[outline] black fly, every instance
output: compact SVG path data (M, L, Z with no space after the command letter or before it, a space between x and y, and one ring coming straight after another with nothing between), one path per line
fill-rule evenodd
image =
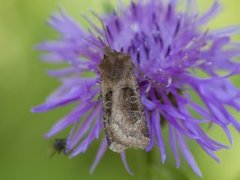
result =
M51 143L49 151L49 157L53 157L56 153L60 154L62 153L66 155L67 154L66 149L66 139L54 139L53 143L52 141Z

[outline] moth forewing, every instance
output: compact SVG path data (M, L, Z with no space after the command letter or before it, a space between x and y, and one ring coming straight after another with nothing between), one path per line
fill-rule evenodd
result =
M118 152L122 152L128 148L137 148L144 149L148 146L150 139L146 121L140 96L138 91L138 87L134 73L132 68L132 63L131 59L129 55L121 52L117 52L108 47L106 47L104 51L105 52L104 56L99 65L99 68L101 76L101 86L102 100L104 113L103 118L103 122L106 136L108 141L109 147L112 151Z

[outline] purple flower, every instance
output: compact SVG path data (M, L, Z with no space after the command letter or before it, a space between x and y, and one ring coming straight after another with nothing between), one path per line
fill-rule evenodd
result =
M240 110L239 96L240 90L228 79L240 72L240 67L236 59L240 54L240 44L231 41L231 35L239 31L239 27L231 27L215 30L207 30L206 23L216 15L220 9L218 2L214 2L209 11L202 15L194 11L195 7L194 1L186 1L186 7L182 12L176 11L178 4L177 0L170 0L166 2L151 0L144 2L140 1L133 3L128 7L121 5L118 11L107 14L102 17L111 46L115 51L122 51L131 55L133 63L143 71L145 75L136 74L150 132L151 142L145 151L150 151L155 144L159 149L163 164L166 159L165 146L161 128L168 128L169 135L168 140L173 154L176 160L176 166L180 167L180 152L196 174L202 175L186 142L186 138L195 141L210 156L217 161L219 161L214 152L228 147L209 137L203 125L212 124L221 128L232 144L232 138L229 129L230 124L240 132L240 124L229 111L228 107ZM99 35L106 43L106 38L103 28L95 25L88 17L84 17L91 26L87 31L62 11L54 15L49 21L50 25L60 33L60 39L44 42L37 48L46 52L42 59L50 63L65 64L63 69L49 71L49 75L59 78L62 84L43 104L34 108L32 112L45 112L58 107L67 105L74 102L77 106L67 116L58 121L46 135L48 139L69 126L72 128L67 139L67 147L70 151L70 158L86 151L91 143L98 138L103 129L102 120L102 101L97 99L100 91L100 78L98 67L104 53L98 46L103 47L98 39ZM107 149L106 139L104 136L91 171L95 168ZM124 152L121 156L125 165L129 171ZM193 99L191 96L199 97Z

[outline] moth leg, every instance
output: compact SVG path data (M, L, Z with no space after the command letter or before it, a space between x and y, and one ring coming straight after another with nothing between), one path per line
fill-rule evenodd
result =
M140 66L135 65L132 61L132 67L138 71L141 76L149 81L151 82L149 83L156 85L161 88L162 87L164 86L162 84L157 82L150 77L145 74L139 67Z
M100 93L98 95L97 100L100 101L101 100L103 96L101 90Z
M152 81L152 79L143 72L139 67L140 66L135 65L132 61L132 67L139 72L139 74L150 81Z

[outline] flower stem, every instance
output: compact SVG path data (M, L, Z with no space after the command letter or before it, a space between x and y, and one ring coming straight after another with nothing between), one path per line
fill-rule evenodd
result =
M152 180L154 177L155 176L151 173L153 173L153 169L155 165L155 158L156 158L154 153L156 152L153 150L147 153L146 154L146 159L145 157L146 164L146 168L145 179L147 179Z
M138 179L141 180L146 180L146 179L150 180L154 179L154 175L151 173L155 172L153 170L156 163L155 151L153 150L149 152L139 152L138 155L138 175L139 175Z

